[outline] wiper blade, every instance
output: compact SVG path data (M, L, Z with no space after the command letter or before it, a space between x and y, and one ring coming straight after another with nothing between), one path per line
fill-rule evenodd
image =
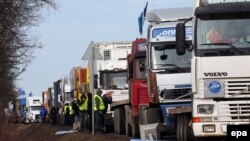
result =
M226 45L231 48L238 52L238 53L243 54L245 53L243 52L236 47L231 43L204 43L199 45Z
M177 65L173 64L164 64L164 66L172 66L176 69L182 72L185 72L185 70Z

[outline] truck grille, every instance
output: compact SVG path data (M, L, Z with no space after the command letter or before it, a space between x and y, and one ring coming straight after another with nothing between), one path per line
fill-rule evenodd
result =
M219 113L221 117L220 121L247 121L245 120L249 121L250 117L250 103L248 103L245 101L226 101L222 102L219 102L218 109L219 107Z
M162 95L163 99L175 99L179 97L189 93L191 90L191 88L187 88L185 89L176 89L166 90L166 89L161 92L161 97ZM183 97L186 98L191 98L191 95L187 95L189 96Z
M225 79L225 96L228 97L250 97L250 93L248 90L247 92L248 86L250 86L250 79L243 79L245 80L239 79L234 79L236 80L230 79Z
M231 116L232 114L231 118L234 120L235 119L250 119L250 104L229 104L230 110Z
M138 97L139 103L143 104L147 104L149 101L149 97L147 89L139 89L138 92Z

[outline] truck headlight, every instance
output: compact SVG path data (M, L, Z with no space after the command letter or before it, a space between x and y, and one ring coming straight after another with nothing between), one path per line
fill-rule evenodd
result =
M201 104L203 105L199 105L198 104L197 109L198 114L213 114L214 105L210 104Z

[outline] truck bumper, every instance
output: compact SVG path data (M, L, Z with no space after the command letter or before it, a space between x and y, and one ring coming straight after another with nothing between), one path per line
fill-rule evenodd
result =
M227 125L240 125L244 124L245 125L250 123L248 122L203 122L201 123L194 123L192 124L193 132L194 136L197 137L219 137L226 136L227 134ZM214 131L212 131L212 130L214 126Z

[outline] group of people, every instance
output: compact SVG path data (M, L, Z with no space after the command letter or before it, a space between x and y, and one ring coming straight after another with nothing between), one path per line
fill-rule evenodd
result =
M40 118L42 123L49 123L49 122L53 125L59 124L60 126L61 120L59 112L58 114L60 107L57 108L53 107L50 109L49 114L46 108L44 108L46 107L42 105L42 108L40 110Z
M94 110L94 124L95 122L94 128L96 132L102 132L104 127L104 116L106 113L108 108L108 104L111 104L112 102L112 97L111 92L108 92L106 93L102 96L103 91L101 89L97 89L97 90L94 96L94 102L93 106ZM88 93L89 94L82 94L82 96L77 101L77 103L79 107L79 115L80 127L80 131L91 131L92 129L92 94Z
M73 125L73 123L80 123L80 130L78 131L91 131L92 129L92 94L90 93L84 93L77 99L76 97L72 102L68 103L65 103L64 107L60 107L57 109L54 107L51 108L49 114L50 120L52 125L60 124L61 122L60 117L62 117L61 114L63 114L64 120L64 126ZM104 127L104 116L107 112L108 108L108 104L112 104L112 92L109 91L102 95L103 91L101 89L97 89L97 90L94 96L94 102L93 106L94 110L94 124L95 122L94 128L96 132L102 132ZM48 112L44 106L43 105L40 111L40 115L42 122L42 123L46 123L46 119L48 114Z

